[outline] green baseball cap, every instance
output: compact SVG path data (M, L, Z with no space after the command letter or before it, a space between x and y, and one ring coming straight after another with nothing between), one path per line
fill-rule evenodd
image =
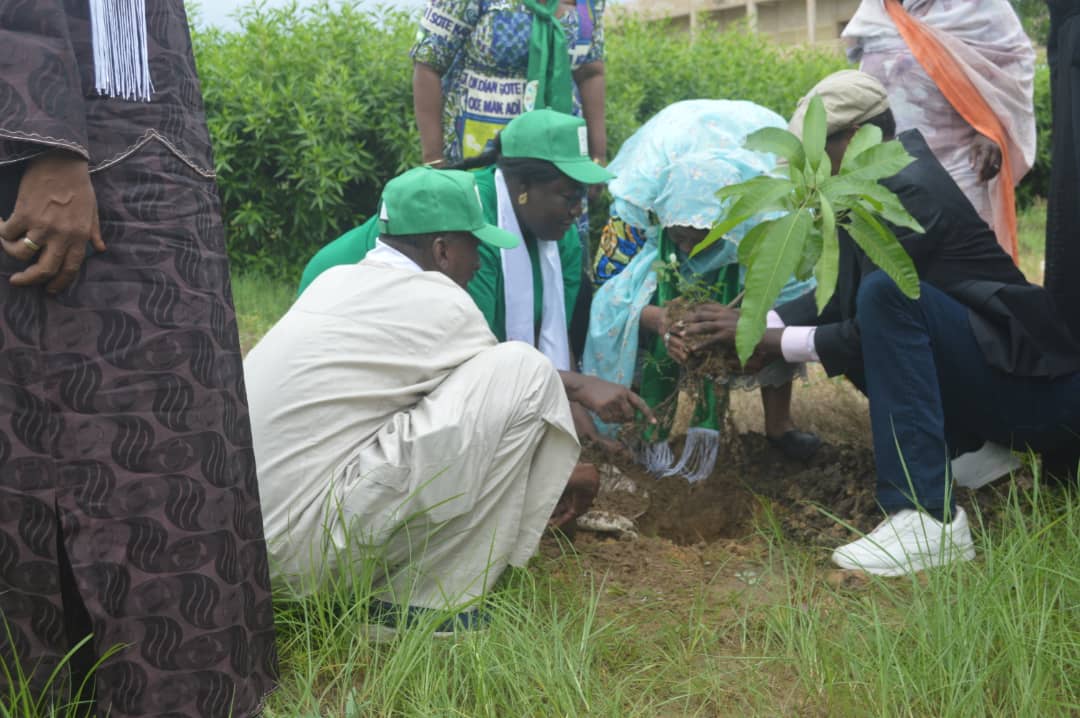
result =
M497 248L514 248L520 242L516 236L485 221L479 192L472 173L454 170L439 170L428 167L420 167L408 171L391 180L385 185L382 196L378 224L379 232L395 236L425 234L444 232L468 232L482 242Z
M614 179L614 175L590 159L588 152L588 141L585 121L580 118L545 108L524 113L511 121L500 133L501 154L509 158L531 158L549 161L570 178L583 184L598 184Z

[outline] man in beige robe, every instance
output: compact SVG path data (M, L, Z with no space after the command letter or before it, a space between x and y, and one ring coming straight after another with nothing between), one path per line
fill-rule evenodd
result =
M397 606L441 609L461 607L484 593L508 565L523 566L536 550L541 535L567 487L580 451L565 389L551 361L523 342L498 343L471 297L462 289L476 269L478 240L499 247L515 246L517 238L486 223L471 174L420 168L389 182L384 191L378 245L358 264L335 267L319 277L245 359L245 367L266 532L274 576L308 592L329 580L349 578L364 559L374 559L376 597Z

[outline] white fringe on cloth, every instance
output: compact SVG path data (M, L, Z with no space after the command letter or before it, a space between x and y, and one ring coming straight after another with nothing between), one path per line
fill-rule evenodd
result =
M145 0L89 0L92 30L95 78L95 89L102 95L114 98L149 102L153 91L148 58L146 11Z
M676 464L674 454L669 442L661 442L645 446L639 452L638 460L650 473L659 478L674 476L684 477L691 483L695 483L708 477L714 469L718 454L720 434L717 430L696 427L688 429L682 453Z

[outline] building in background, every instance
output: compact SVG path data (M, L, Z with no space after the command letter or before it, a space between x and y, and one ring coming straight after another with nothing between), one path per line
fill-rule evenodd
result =
M617 6L621 11L633 13L646 20L667 20L673 27L685 29L693 37L701 26L707 24L724 28L741 21L747 23L753 29L786 44L837 42L841 32L859 5L859 0L629 0Z

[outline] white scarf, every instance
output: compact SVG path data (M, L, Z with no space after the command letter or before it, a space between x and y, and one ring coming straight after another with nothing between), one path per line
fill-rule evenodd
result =
M95 88L101 95L118 99L150 101L153 88L150 76L148 53L146 10L145 0L89 0L92 34L95 79Z
M570 370L570 356L566 320L563 276L558 241L538 241L537 246L543 285L543 304L539 343L535 340L533 272L529 253L516 217L505 180L500 170L496 170L494 179L497 195L498 226L522 239L516 248L501 250L504 293L506 339L524 342L535 347L552 361L558 371Z

